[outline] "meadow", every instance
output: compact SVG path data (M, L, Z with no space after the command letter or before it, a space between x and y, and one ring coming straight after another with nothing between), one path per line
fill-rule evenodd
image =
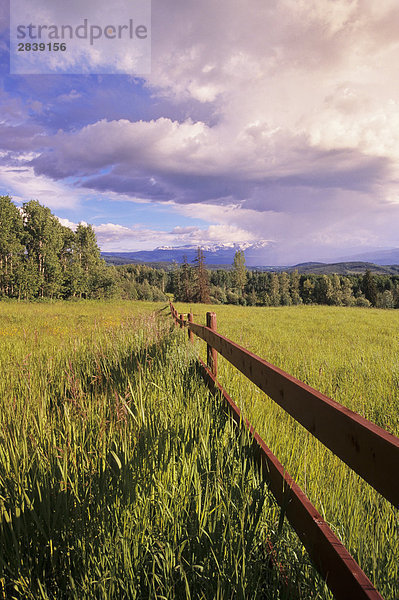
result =
M399 435L399 312L394 310L316 306L283 307L269 308L211 306L175 304L179 312L193 311L195 322L205 324L205 312L216 311L219 332L397 436ZM271 449L302 488L384 597L393 599L399 597L399 512L375 491L225 360L218 356L218 378ZM198 351L205 357L205 343L197 342Z
M135 302L61 302L44 304L0 303L1 360L0 461L0 598L257 598L328 597L328 592L286 524L279 523L279 511L249 457L249 441L246 436L237 437L233 424L220 409L218 401L210 397L198 373L193 351L186 345L182 333L173 329L166 305ZM267 550L272 541L283 549L275 560ZM281 567L282 558L290 568Z
M285 521L250 458L250 442L245 434L238 437L235 428L203 384L195 362L196 352L204 353L204 343L188 345L185 332L173 327L168 310L163 303L86 301L39 304L0 302L0 598L321 598L332 598L327 588L313 568L300 542ZM399 312L325 307L257 308L193 305L194 321L204 323L206 310L216 310L220 332L398 435L398 400L399 366L397 355ZM219 357L220 380L362 566L385 598L397 598L398 520L392 507ZM178 304L178 311L191 308Z

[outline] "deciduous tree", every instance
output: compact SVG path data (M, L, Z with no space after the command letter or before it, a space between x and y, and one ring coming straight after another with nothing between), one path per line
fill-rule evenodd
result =
M22 263L24 255L23 234L23 223L21 213L14 204L9 196L0 196L0 294L8 296L14 296L18 287L17 275L22 276Z

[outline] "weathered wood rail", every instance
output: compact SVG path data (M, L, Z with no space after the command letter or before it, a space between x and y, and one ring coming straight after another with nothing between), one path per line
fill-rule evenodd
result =
M238 369L327 447L395 506L399 506L399 439L386 431L221 335L216 330L216 313L207 313L206 327L195 323L190 313L186 321L170 302L171 313L176 325L188 328L188 337L193 342L193 334L207 342L207 366L199 359L205 380L213 393L219 393L237 425L248 429L253 437L256 458L262 466L272 492L280 506L284 507L285 514L335 597L343 600L378 599L382 597L300 488L290 476L249 422L243 418L239 409L217 380L217 352Z

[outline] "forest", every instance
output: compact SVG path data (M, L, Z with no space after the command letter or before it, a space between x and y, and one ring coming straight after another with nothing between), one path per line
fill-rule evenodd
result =
M265 272L246 268L244 252L237 251L231 268L210 270L206 268L203 252L199 247L194 263L175 264L172 269L153 268L142 264L115 266L106 264L102 257L92 225L80 223L74 231L64 226L50 210L35 200L24 203L22 208L17 207L9 196L0 196L0 297L24 300L110 298L157 301L164 301L169 293L177 301L187 302L257 306L284 306L306 304L392 308L399 308L399 275L376 275L367 270L364 275L310 274Z

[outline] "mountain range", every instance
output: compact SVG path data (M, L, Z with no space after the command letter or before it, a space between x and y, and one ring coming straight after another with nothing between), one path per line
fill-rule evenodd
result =
M399 265L399 248L393 248L389 249L380 249L370 250L370 251L352 255L348 257L342 257L337 260L337 262L357 261L370 262L380 265Z
M205 262L208 266L231 266L237 249L243 251L245 255L246 265L250 267L258 267L267 270L280 270L296 268L301 272L321 272L327 264L332 267L342 263L350 263L345 271L349 272L353 270L358 272L360 265L366 263L374 265L399 265L399 248L370 250L366 252L347 256L324 263L320 262L311 262L294 265L273 266L276 262L276 249L274 243L267 241L261 241L254 243L231 243L207 244L201 245L204 254ZM181 263L185 257L190 264L197 255L198 245L186 245L178 247L161 246L153 250L130 252L102 252L102 256L107 262L115 264L142 263L170 263L174 262Z
M266 258L271 258L271 253L273 246L269 241L261 241L254 243L234 243L212 244L204 244L200 246L203 251L206 265L231 265L237 250L241 250L245 252L246 265L251 266L270 264L270 260L265 262ZM122 259L123 263L130 262L174 262L181 263L185 256L190 264L197 257L198 245L185 245L177 247L162 246L150 251L124 252L103 252L102 254L105 259L110 256Z

